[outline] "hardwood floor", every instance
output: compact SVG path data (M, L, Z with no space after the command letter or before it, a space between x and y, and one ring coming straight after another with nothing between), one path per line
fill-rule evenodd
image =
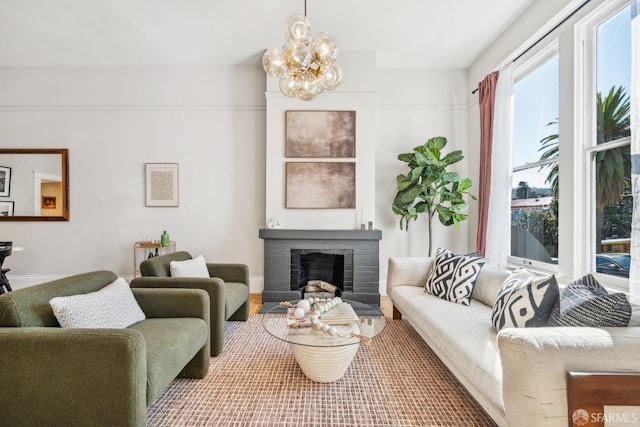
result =
M257 314L259 311L262 305L261 294L250 294L250 314Z
M261 294L250 294L250 314L257 314L261 308L262 304ZM390 299L386 296L381 296L381 305L380 307L385 317L392 318L393 307Z

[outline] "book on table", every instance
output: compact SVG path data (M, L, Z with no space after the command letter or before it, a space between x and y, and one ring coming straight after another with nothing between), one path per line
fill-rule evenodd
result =
M323 313L320 316L322 323L332 326L337 325L346 325L358 323L361 321L350 304L344 302L337 305L330 310ZM287 325L291 327L307 327L312 325L311 316L317 312L314 307L301 319L295 319L294 314L295 308L288 308L287 313Z

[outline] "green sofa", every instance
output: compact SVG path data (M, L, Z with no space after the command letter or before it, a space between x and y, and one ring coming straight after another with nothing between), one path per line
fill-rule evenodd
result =
M208 371L210 360L209 323L209 296L201 290L165 289L132 289L134 297L147 318L124 329L75 329L61 328L49 304L50 298L94 292L113 282L118 277L110 271L97 271L72 276L0 295L0 387L3 391L0 425L17 426L146 426L147 408L175 377L203 378Z
M247 265L243 264L217 263L206 263L210 278L171 278L170 261L183 261L192 259L190 253L185 251L179 251L170 254L153 257L142 262L140 266L140 271L143 277L133 279L130 284L132 288L191 288L205 290L210 296L211 342L211 356L218 356L222 351L224 343L224 320L246 321L249 316L249 270Z

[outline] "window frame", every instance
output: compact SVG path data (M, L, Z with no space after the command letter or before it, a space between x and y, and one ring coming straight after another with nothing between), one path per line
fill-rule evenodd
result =
M513 77L513 81L514 87L520 81L554 58L560 54L558 37L550 40L544 45L533 53L525 60L520 64L514 64ZM558 273L558 265L515 256L512 256L509 249L507 256L507 265L512 268L515 268L524 266L530 269L542 272L554 273ZM550 159L548 160L531 162L524 165L514 165L511 171L511 175L516 172L555 162ZM509 223L509 229L506 231L511 235L510 228L512 223ZM555 160L559 162L559 155ZM512 191L513 182L509 190ZM511 150L515 150L514 146Z
M576 64L574 72L575 92L575 106L583 106L576 108L575 115L576 136L574 142L574 153L580 153L582 168L579 181L574 186L577 190L580 210L586 214L579 219L580 226L584 236L582 245L574 246L574 250L579 253L580 261L577 266L580 275L590 273L604 286L618 291L629 292L629 279L596 272L595 223L596 219L595 198L596 175L594 157L599 152L630 145L632 137L625 137L598 145L597 140L597 27L630 5L630 0L614 0L600 5L575 25L576 45Z

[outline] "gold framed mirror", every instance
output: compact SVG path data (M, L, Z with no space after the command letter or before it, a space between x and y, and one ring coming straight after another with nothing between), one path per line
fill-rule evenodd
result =
M70 216L69 207L69 190L68 149L0 149L0 221L68 221Z

